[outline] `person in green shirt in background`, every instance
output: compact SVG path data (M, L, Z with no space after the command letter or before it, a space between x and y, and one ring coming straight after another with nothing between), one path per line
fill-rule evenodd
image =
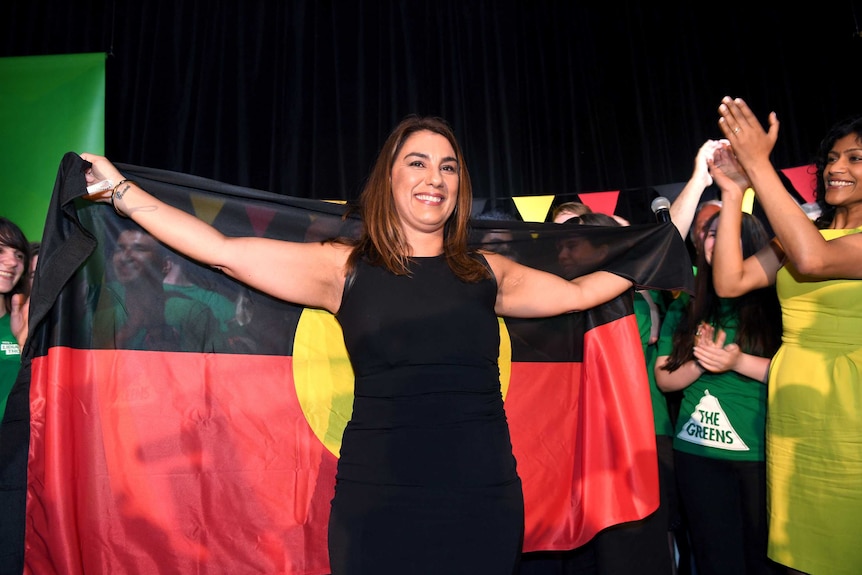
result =
M679 493L698 575L729 573L784 573L783 568L767 558L765 431L767 400L766 378L771 358L781 343L782 321L774 286L757 290L736 298L721 298L716 295L712 279L712 263L719 212L709 219L702 249L698 256L694 297L677 298L669 307L661 329L654 375L659 388L666 392L683 391L673 442L675 471ZM751 255L769 243L769 237L761 222L751 214L743 214L742 247L744 255Z
M20 228L12 221L0 215L0 292L3 296L3 304L0 308L0 416L5 413L6 401L17 377L21 362L21 353L27 334L27 323L26 312L28 308L30 255L29 243Z
M168 271L169 250L152 236L131 221L123 219L110 257L110 265L106 288L101 294L94 321L93 342L97 347L111 349L212 352L224 351L224 337L217 320L208 306L177 291L168 289L163 282Z

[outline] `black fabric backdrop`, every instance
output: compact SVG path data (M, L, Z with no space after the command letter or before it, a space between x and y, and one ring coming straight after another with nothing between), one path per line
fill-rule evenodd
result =
M774 159L778 168L807 164L825 130L837 119L860 111L860 0L842 0L828 5L773 3L691 3L668 6L658 3L480 0L371 0L213 1L155 0L136 2L70 0L9 3L0 22L0 57L104 51L107 55L106 154L115 161L171 170L288 195L322 199L355 199L379 147L391 127L407 113L442 115L452 123L465 151L478 198L490 198L489 207L504 206L511 195L556 194L560 201L578 192L620 190L636 198L627 201L648 210L651 187L687 180L697 148L708 138L719 137L716 108L723 94L745 97L763 120L770 109L778 112L782 128Z

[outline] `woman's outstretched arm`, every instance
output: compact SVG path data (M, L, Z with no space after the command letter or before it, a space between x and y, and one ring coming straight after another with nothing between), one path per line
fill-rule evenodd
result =
M300 243L253 237L228 237L212 226L190 214L167 204L148 193L132 181L125 180L117 168L105 157L82 153L82 158L93 165L86 175L88 185L105 180L118 183L111 191L94 194L91 199L112 204L118 213L133 220L157 239L175 250L201 263L220 270L241 282L275 297L298 304L336 311L340 305L348 247L329 243Z

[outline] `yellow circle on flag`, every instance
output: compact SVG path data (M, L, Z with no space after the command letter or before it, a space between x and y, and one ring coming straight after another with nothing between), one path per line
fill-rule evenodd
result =
M293 373L296 391L301 408L313 432L332 454L339 456L344 428L352 413L354 377L340 327L333 314L322 310L307 308L302 313L296 330L293 351ZM498 318L500 333L499 369L502 395L505 400L511 378L511 341L503 318Z

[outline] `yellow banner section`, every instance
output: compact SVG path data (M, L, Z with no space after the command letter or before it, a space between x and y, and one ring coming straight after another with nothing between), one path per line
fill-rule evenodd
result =
M554 195L544 195L542 196L527 196L513 197L513 201L523 221L528 222L544 222L549 212L551 206L555 197Z
M753 210L753 207L755 199L755 192L753 188L750 187L745 190L743 197L742 206L742 211L746 213L751 214Z
M192 193L191 200L194 212L197 217L210 224L212 224L218 214L221 210L225 202L224 200L213 198Z

